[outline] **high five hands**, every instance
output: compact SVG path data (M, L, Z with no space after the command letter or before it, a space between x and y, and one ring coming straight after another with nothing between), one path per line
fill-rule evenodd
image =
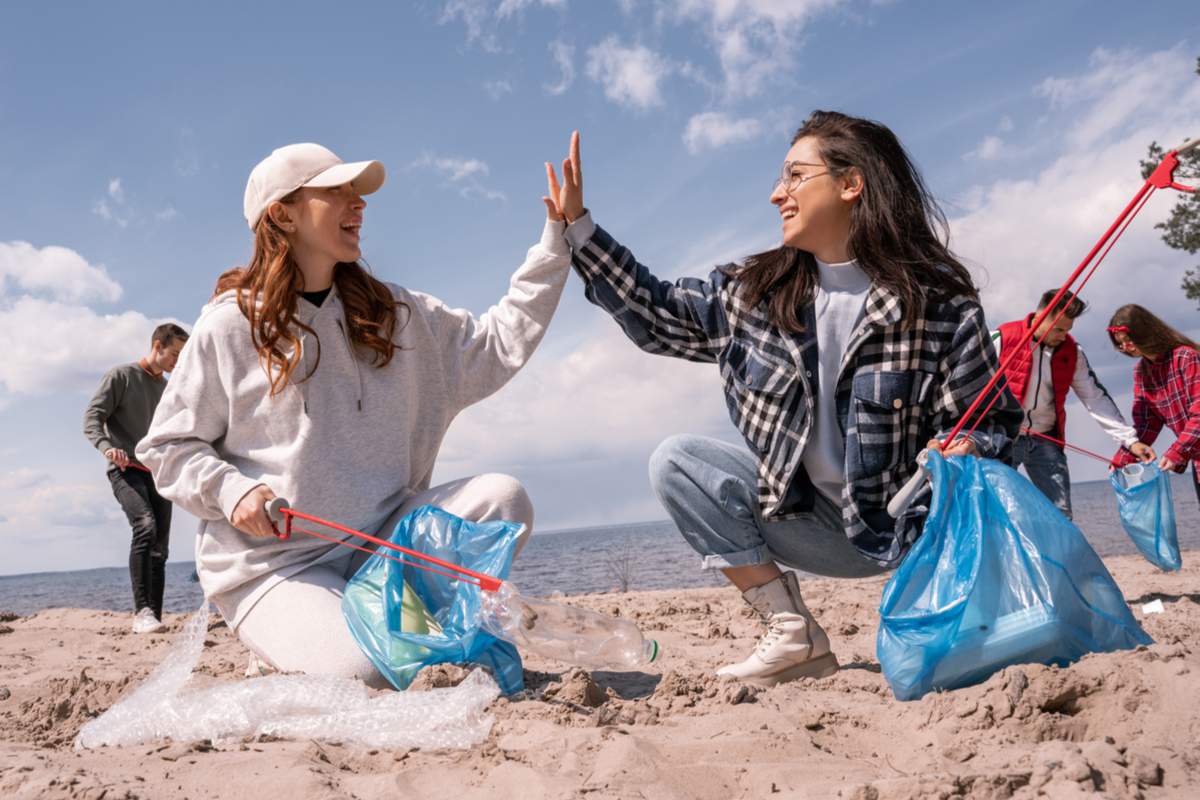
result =
M547 208L548 217L553 220L564 220L568 223L574 222L584 213L580 151L580 137L578 131L573 131L570 142L569 155L562 163L563 180L560 186L554 167L550 161L545 163L549 195L542 198Z

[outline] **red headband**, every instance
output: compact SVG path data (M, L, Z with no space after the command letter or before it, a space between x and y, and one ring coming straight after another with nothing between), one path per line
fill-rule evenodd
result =
M1110 333L1124 333L1128 334L1129 330L1128 326L1123 325L1111 326L1106 329Z

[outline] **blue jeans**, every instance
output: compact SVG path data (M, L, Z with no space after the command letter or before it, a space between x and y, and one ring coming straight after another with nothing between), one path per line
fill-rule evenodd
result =
M1030 480L1063 514L1068 519L1072 519L1070 492L1070 481L1066 454L1063 449L1053 443L1035 436L1021 435L1015 440L1013 448L1013 469L1023 465Z
M845 536L841 510L817 491L814 511L786 521L763 521L759 510L755 459L747 449L704 436L675 435L661 443L650 458L650 479L656 494L689 544L702 556L701 569L752 566L774 562L817 575L846 578L870 577L887 571L860 554Z

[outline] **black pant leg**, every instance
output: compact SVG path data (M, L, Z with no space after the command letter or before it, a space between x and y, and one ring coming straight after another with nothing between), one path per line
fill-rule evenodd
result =
M156 515L149 494L151 488L148 476L133 468L123 471L113 466L107 471L114 495L123 509L131 528L131 539L129 565L135 612L145 607L153 608L151 556L158 538Z
M170 532L172 513L172 504L158 494L151 480L147 480L150 496L155 514L157 535L154 548L151 553L150 563L151 571L151 606L157 618L161 619L163 608L163 600L165 589L165 566L169 556Z

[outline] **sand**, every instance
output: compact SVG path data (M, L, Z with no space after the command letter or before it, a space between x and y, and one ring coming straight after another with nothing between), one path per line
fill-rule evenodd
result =
M1181 572L1164 575L1136 556L1106 560L1155 645L1128 652L1093 655L1066 669L1027 665L1007 668L980 685L904 703L894 699L879 671L874 645L881 580L805 582L805 597L828 631L845 668L833 677L758 690L714 678L713 669L748 654L760 629L733 588L588 595L570 598L573 603L633 619L665 646L662 660L636 673L587 672L532 658L526 662L527 692L495 703L496 723L487 742L469 751L370 750L326 742L266 740L178 743L77 752L70 746L79 728L144 678L166 653L186 617L172 614L167 635L136 636L127 631L129 616L94 610L50 609L26 618L0 617L0 798L453 798L714 798L1002 798L1099 796L1122 798L1200 798L1200 553L1189 552ZM243 680L249 654L222 623L212 624L198 671L209 680ZM422 672L412 690L452 684L466 673L445 665ZM1159 597L1165 613L1143 615L1141 606Z

